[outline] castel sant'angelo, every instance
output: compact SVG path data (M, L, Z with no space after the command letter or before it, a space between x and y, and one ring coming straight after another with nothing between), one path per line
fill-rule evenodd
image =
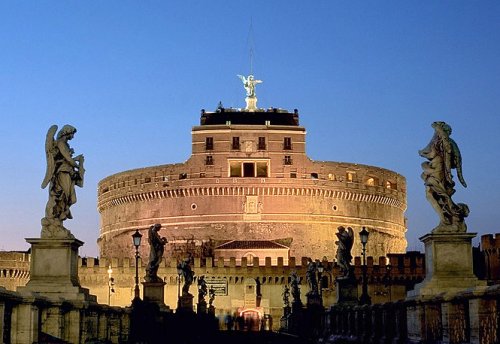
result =
M101 180L98 186L98 209L101 217L99 243L101 257L132 258L135 251L129 236L137 229L145 235L152 224L159 223L163 226L162 232L168 239L165 256L187 251L195 257L216 256L225 250L235 257L259 257L261 249L275 250L275 256L315 257L332 259L335 255L337 226L351 226L358 232L363 225L371 232L367 249L372 257L384 256L388 253L404 253L407 245L405 237L406 179L397 173L383 168L352 163L311 160L306 154L306 129L300 125L299 112L274 108L258 109L255 87L260 80L241 77L247 92L245 109L224 108L221 104L213 113L201 109L200 124L192 128L192 154L186 162L141 168L118 173ZM356 234L353 255L359 255L361 247ZM142 245L140 254L147 258L148 245Z

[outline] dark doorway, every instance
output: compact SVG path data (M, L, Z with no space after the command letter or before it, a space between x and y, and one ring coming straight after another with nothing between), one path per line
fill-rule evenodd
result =
M255 176L254 167L254 163L243 163L243 177L253 177Z

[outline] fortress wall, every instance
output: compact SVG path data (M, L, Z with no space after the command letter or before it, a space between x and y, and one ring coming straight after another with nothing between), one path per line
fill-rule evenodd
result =
M305 277L307 258L289 257L288 264L281 258L274 260L270 257L264 258L265 264L260 264L258 257L250 261L245 258L239 260L234 257L226 259L194 259L193 270L196 276L205 275L206 279L214 278L227 281L228 296L217 296L214 302L218 315L232 314L240 307L244 307L245 293L245 283L249 280L256 280L261 297L261 307L276 320L282 315L282 294L284 285L290 282L289 277L292 271L296 271L301 280L301 300L306 303L306 293L308 289ZM424 279L425 269L423 254L411 253L406 255L396 254L375 259L368 257L369 292L374 302L384 302L405 298L407 287ZM99 303L108 303L108 269L111 264L113 272L111 276L115 279L114 292L110 294L111 305L129 306L134 295L135 261L128 259L92 259L80 259L79 275L82 286L90 289L91 294L97 295ZM164 257L157 274L167 283L165 287L165 303L171 307L176 307L178 289L177 260ZM323 275L326 283L323 293L324 305L332 305L335 301L335 278L340 273L337 265L331 261L322 261L325 268ZM355 275L360 282L362 272L361 259L357 257L353 261ZM141 279L145 274L146 260L139 260L139 275ZM196 279L190 289L190 293L197 297ZM389 263L391 268L387 269Z
M382 255L391 252L404 252L406 247L404 211L406 207L406 186L404 178L396 173L383 169L364 165L327 162L310 162L297 172L298 178L200 178L194 174L187 174L185 179L179 179L182 172L188 170L187 164L166 165L124 172L104 179L99 185L99 210L101 214L101 233L99 241L102 256L117 256L121 252L133 257L129 237L136 228L144 230L157 221L167 227L167 236L175 238L195 238L201 240L219 240L229 237L241 240L295 238L295 247L291 247L293 255L307 254L307 242L317 238L312 248L327 256L332 256L336 227L342 225L373 228L374 238L369 249L375 255ZM244 204L248 195L256 195L262 207L255 216L245 216ZM320 171L317 180L308 171ZM375 178L372 185L366 185L368 178ZM383 184L390 180L391 189Z

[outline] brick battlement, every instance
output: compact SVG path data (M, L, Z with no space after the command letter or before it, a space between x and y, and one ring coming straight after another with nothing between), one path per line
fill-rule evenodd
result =
M233 257L228 259L221 258L215 259L210 257L204 259L194 258L193 270L199 275L207 273L222 275L233 275L243 270L245 274L264 275L268 273L284 275L288 275L294 270L300 275L304 275L307 265L307 257L300 258L292 257L288 258L288 264L284 264L284 260L281 256L273 265L271 257L265 257L265 264L261 264L256 256L252 261L244 257L238 260ZM423 278L425 274L425 263L424 254L417 252L409 252L405 254L390 254L386 257L380 257L376 260L372 257L367 257L367 272L371 280L392 279L416 279ZM135 270L135 260L128 258L99 258L80 258L79 265L79 273L83 275L95 273L105 273L110 266L124 272L128 269ZM172 275L177 275L177 261L169 258L163 258L160 265L159 274ZM340 274L340 269L334 261L325 260L321 262L325 268L325 273L329 273L332 279ZM362 270L362 257L354 257L353 264L355 276L361 276ZM148 262L139 259L139 269L144 269Z
M495 250L500 249L500 233L495 233L497 234L492 234L482 235L481 238L481 248L483 251L490 250Z

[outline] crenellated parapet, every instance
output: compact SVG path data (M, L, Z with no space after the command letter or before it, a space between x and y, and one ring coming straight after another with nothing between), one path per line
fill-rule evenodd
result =
M490 234L481 236L481 243L480 245L484 258L486 277L490 281L497 284L500 283L500 232L495 234Z
M245 257L238 259L234 257L214 259L209 257L204 259L194 258L193 269L197 276L205 275L222 276L232 283L237 284L250 277L256 279L263 284L277 284L281 285L288 284L290 273L295 270L305 283L305 274L307 266L307 257L298 258L290 256L286 265L282 257L276 259L269 257L265 257L265 264L262 264L257 256L250 260ZM372 257L367 257L367 273L370 283L386 283L390 281L399 282L417 282L425 278L425 262L424 255L418 252L410 252L406 254L391 254L386 257L380 257L376 260ZM87 258L80 259L79 266L79 275L83 284L87 281L107 281L109 266L114 270L113 275L118 283L122 280L130 280L130 276L135 276L135 261L128 258ZM177 278L177 261L166 258L163 258L157 274L166 281L175 282ZM328 280L329 284L334 283L335 278L340 275L340 269L336 262L323 260L322 264L325 269L323 274ZM357 279L361 280L362 270L361 257L355 257L353 262L354 272ZM139 259L139 275L143 276L147 262Z

